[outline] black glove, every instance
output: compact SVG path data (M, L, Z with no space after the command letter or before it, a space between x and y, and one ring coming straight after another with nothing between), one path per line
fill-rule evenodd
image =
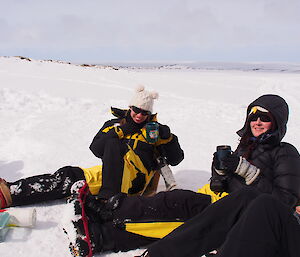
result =
M212 175L210 179L210 189L214 192L220 193L222 192L226 192L228 188L228 186L227 177L225 173L219 173L222 171L216 169L214 166L214 162L219 162L215 156L214 154L214 159L213 163L211 167L211 173Z
M226 168L225 167L225 172L230 173L228 172L232 173L235 172L237 168L240 161L240 156L238 156L235 154L232 154L228 155L222 160L223 164Z
M161 139L168 139L171 135L170 129L167 125L163 125L159 123L159 135Z
M217 154L215 151L212 164L216 171L219 175L224 175L229 173L233 173L236 169L239 163L240 159L240 157L235 154L229 154L226 156L220 161L218 157L217 158Z

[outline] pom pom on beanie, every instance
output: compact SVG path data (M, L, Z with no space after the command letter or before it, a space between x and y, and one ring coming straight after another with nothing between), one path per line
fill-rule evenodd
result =
M148 111L153 112L153 107L154 99L158 99L159 95L157 92L151 92L144 89L146 88L142 85L140 85L136 88L135 92L136 91L134 95L129 104L129 106L135 106L141 109Z

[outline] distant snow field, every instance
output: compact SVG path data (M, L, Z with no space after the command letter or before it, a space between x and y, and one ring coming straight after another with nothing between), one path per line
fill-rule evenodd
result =
M235 132L240 129L244 121L246 108L249 103L260 95L268 93L281 95L288 102L290 109L290 116L287 135L283 140L294 144L299 150L300 144L299 130L300 124L300 65L278 64L240 64L196 65L138 66L134 67L106 66L84 66L58 62L31 60L9 57L0 57L0 120L1 124L0 143L0 176L9 181L43 173L51 173L66 165L85 167L93 166L102 162L89 151L89 144L104 122L112 117L110 113L110 106L126 108L133 92L137 85L142 84L149 90L158 91L160 96L153 107L158 114L159 122L169 125L173 133L177 135L185 154L185 158L181 164L172 168L180 188L196 190L209 180L212 155L217 145L228 144L235 148L238 143L238 137ZM14 228L10 230L5 243L0 243L1 257L47 257L51 256L62 257L70 256L68 249L68 242L62 230L65 205L64 200L35 205L37 212L37 226L33 229ZM143 251L142 249L123 253L107 253L99 255L108 257L123 256L131 257ZM159 190L165 189L162 182Z

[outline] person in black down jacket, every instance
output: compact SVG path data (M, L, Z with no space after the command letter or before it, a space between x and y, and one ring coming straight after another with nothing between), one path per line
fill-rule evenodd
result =
M299 217L299 209L300 189L300 156L295 147L290 144L281 141L286 132L289 111L288 106L284 99L277 95L262 95L247 107L246 121L242 129L237 132L242 138L235 152L226 156L221 160L224 167L220 168L220 161L215 152L212 167L211 189L217 188L221 192L227 192L229 195L209 206L202 212L178 228L161 240L149 246L147 251L141 256L152 257L197 257L217 249L217 256L224 257L261 257L295 257L300 255L300 227L297 221Z
M277 95L269 95L260 96L250 104L247 109L246 120L242 129L237 132L241 139L236 151L232 154L224 158L223 163L226 167L225 170L219 170L215 167L218 166L218 160L215 153L212 168L211 188L214 189L214 181L223 180L223 187L221 191L230 193L239 189L246 187L252 187L257 189L261 192L271 194L282 202L294 208L300 196L300 158L297 149L292 145L282 141L287 129L287 124L289 112L288 106L284 99Z

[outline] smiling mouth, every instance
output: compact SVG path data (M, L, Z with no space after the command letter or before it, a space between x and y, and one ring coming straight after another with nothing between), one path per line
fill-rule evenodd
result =
M139 119L135 118L136 123L137 122L141 122L142 120L143 119Z

